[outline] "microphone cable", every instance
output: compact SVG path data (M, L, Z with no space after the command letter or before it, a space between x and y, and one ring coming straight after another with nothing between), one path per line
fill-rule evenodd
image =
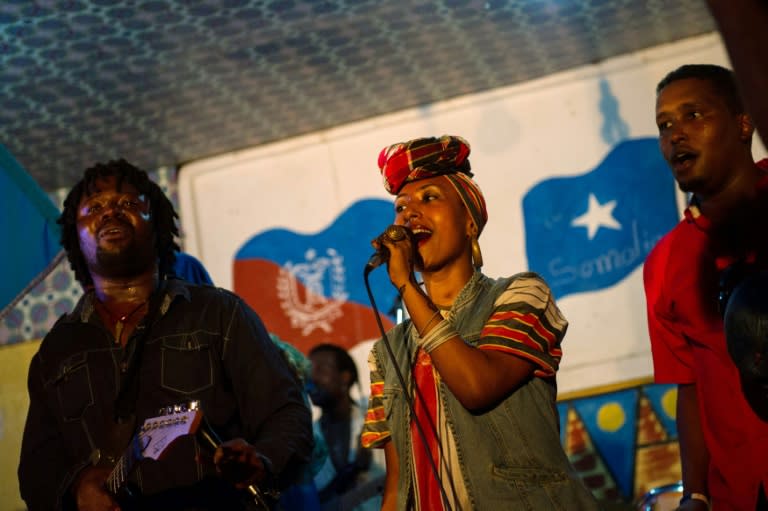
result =
M393 351L384 327L369 284L369 273L375 268L367 264L364 273L364 280L366 289L383 342L394 368L399 382L403 389L403 394L409 409L411 416L428 457L431 471L439 485L441 495L446 511L451 511L452 509L437 466L435 464L434 458L430 448L421 422L416 415L414 403L407 386L403 375ZM443 458L440 440L435 424L430 419L430 425L433 433L438 441L438 449L441 460ZM427 409L425 400L418 388L414 383L414 391L422 406ZM450 481L451 487L455 492L455 487L452 480ZM452 479L450 472L447 472L448 478Z

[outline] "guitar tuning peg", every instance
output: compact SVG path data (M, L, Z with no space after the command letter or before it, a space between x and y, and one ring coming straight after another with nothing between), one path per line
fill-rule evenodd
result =
M164 407L158 408L158 416L165 415L170 415L180 413L185 413L189 411L196 411L200 410L200 400L193 400L186 403L175 404Z

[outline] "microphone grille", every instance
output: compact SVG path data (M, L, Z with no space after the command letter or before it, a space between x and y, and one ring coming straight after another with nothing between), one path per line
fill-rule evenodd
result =
M390 241L395 242L400 241L406 238L407 234L406 228L402 226L398 225L389 225L385 231L384 234Z

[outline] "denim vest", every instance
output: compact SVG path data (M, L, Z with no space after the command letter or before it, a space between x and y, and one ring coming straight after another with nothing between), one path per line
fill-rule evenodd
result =
M554 381L533 377L492 408L481 411L468 411L440 380L441 394L449 427L455 438L464 481L473 510L591 510L600 508L570 464L560 444L559 421L555 405L556 390ZM385 345L381 339L374 345L374 355L385 377L383 395L385 413L400 462L397 509L413 509L411 438L409 427L411 416L405 394ZM476 272L455 301L448 319L465 342L476 347L482 329L493 309L495 301L513 279L532 274L522 274L495 280ZM407 319L391 330L387 335L395 357L406 382L412 382L411 369L415 360L416 345L412 337L417 334Z

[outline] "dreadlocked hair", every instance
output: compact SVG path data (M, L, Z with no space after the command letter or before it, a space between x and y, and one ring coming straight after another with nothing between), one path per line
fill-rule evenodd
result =
M119 159L97 164L85 170L83 177L69 192L64 202L62 214L56 221L62 228L60 241L67 254L68 260L77 280L84 288L91 287L93 281L80 247L76 224L78 207L83 196L91 194L96 180L112 176L116 176L116 185L119 189L124 184L130 184L141 194L146 195L149 199L151 219L156 240L155 248L158 258L158 268L161 278L173 273L173 267L176 257L174 253L180 249L175 240L179 233L176 223L178 216L172 204L160 187L149 178L146 172L132 165L123 159Z

